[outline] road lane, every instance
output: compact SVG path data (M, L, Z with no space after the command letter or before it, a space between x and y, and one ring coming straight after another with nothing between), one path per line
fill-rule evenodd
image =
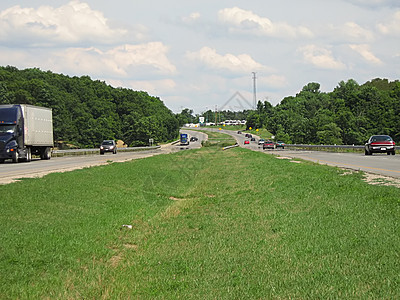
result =
M318 163L361 171L377 174L393 177L400 178L400 156L395 156L383 154L375 154L371 156L366 156L360 153L335 153L319 151L306 151L286 150L282 155L293 158L298 158L311 161Z
M198 141L190 143L188 147L182 148L179 143L162 145L159 149L154 149L142 151L130 152L124 152L120 151L116 154L106 153L103 155L97 154L57 157L53 157L49 160L34 159L28 163L24 162L16 163L12 163L11 160L7 160L2 164L0 164L0 184L5 184L10 183L20 178L28 178L41 177L47 174L55 172L63 172L95 166L107 164L111 162L123 162L135 159L139 159L161 154L166 154L183 150L184 149L191 149L200 148L202 140L207 139L207 135L200 132L184 131L189 134L189 137L194 136L198 138Z
M26 178L41 177L49 173L58 172L63 172L90 167L93 166L107 164L111 162L122 162L134 159L144 158L163 153L168 153L172 150L167 145L158 149L154 149L146 151L130 152L119 152L116 154L107 153L104 155L97 154L74 156L54 157L49 160L34 159L28 163L25 162L15 163L8 161L0 165L0 184L4 184L12 182L19 178Z
M244 141L246 139L243 133L238 135L236 131L222 130L220 131L236 138L239 146L256 151L261 151L265 153L288 157L291 158L299 158L317 163L360 171L392 177L396 178L400 178L400 155L374 154L370 156L367 156L362 153L338 153L321 151L299 150L291 150L287 148L283 149L263 150L262 146L258 146L256 142L252 142L248 145L244 145Z
M149 157L155 155L163 154L201 147L201 141L207 139L207 135L201 132L190 130L182 130L182 132L189 134L189 137L194 136L198 138L198 141L189 143L189 146L182 146L178 143L172 144L162 145L161 148L137 152L119 152L115 155L110 153L103 155L96 154L90 155L58 157L54 157L50 160L33 159L30 163L21 163L15 164L8 161L0 165L0 184L4 184L12 182L19 178L23 178L40 177L53 172L62 172L115 162L120 162ZM245 136L234 131L202 128L201 130L217 131L231 135L237 140L239 146L253 150L276 155L302 159L317 163L340 167L393 177L400 178L400 155L395 156L383 154L375 154L371 156L366 156L361 153L337 153L318 151L291 150L287 149L264 150L256 142L252 142L248 145L244 145Z

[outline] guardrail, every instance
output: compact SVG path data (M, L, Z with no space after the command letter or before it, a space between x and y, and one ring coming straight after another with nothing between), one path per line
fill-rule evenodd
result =
M237 147L240 145L237 143L235 145L227 146L228 147L223 147L222 150L225 150Z
M313 150L335 150L341 149L356 150L360 151L365 149L365 145L315 145L297 144L286 144L285 147L299 148L303 148ZM400 146L395 146L395 150L400 150Z
M94 148L96 149L78 149L58 150L53 150L52 152L52 156L55 157L68 156L68 155L72 156L77 155L86 155L99 154L99 148ZM129 152L142 151L159 149L161 147L159 146L148 146L146 147L133 147L117 148L118 153L119 152Z

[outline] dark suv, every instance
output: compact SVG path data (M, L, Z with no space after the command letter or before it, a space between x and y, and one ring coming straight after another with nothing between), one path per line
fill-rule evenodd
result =
M111 153L115 154L117 153L117 149L116 144L114 140L104 140L100 146L100 154L102 155L106 152L113 152Z
M395 155L395 143L391 137L387 135L374 135L369 138L365 145L365 155L372 155L372 153L387 153L387 155L391 155L389 154Z

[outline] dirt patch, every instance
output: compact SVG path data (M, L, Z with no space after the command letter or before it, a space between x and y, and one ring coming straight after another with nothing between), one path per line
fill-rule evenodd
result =
M137 250L138 249L138 245L134 244L131 244L127 243L129 244L124 244L124 247L127 249L133 249Z
M281 159L284 160L282 159L290 160L291 163L301 163L301 161L293 160L294 159L290 157L280 156L276 156L277 159Z
M178 201L182 201L187 200L183 198L179 198L171 196L171 197L168 198L171 200Z
M118 266L118 265L122 259L122 255L121 254L117 254L119 255L116 255L112 257L111 257L110 261L110 265L114 268Z
M400 178L396 178L382 175L378 174L368 173L364 173L363 180L367 183L372 185L393 186L399 188L400 188ZM344 171L338 175L343 176L354 174L352 173L357 173L358 171L347 169L341 169Z
M400 188L400 179L395 178L382 175L375 174L369 173L365 173L364 177L364 181L372 185L395 186L394 187Z

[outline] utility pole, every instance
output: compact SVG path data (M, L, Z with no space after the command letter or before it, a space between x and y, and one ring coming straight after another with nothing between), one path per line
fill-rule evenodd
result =
M215 127L217 124L217 104L215 107Z
M257 103L256 96L256 73L254 72L252 72L253 76L253 99L254 111L256 108Z

